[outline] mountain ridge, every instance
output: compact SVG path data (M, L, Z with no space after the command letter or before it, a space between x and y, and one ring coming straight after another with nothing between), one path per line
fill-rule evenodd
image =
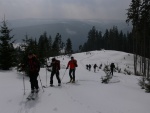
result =
M104 34L105 30L108 29L112 28L113 26L117 26L119 31L122 30L125 34L127 31L131 31L131 26L128 26L125 22L121 21L116 21L98 20L41 20L36 19L30 20L30 19L28 20L12 21L8 22L11 23L10 26L13 29L11 33L12 35L16 35L14 37L16 41L17 42L21 42L25 37L25 35L29 35L27 36L34 38L39 39L40 35L41 35L45 32L47 32L47 36L51 36L53 40L58 32L59 33L60 33L62 37L62 41L65 43L68 38L70 38L72 42L73 48L74 50L78 50L79 45L80 45L84 44L87 40L88 33L93 26L99 31L102 31L102 34Z

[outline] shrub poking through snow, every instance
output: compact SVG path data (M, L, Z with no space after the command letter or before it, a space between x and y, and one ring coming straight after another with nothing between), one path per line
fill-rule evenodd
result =
M110 68L109 70L108 65L107 65L103 68L105 69L103 69L106 74L106 76L101 77L101 81L102 83L106 83L107 84L111 78L112 78Z

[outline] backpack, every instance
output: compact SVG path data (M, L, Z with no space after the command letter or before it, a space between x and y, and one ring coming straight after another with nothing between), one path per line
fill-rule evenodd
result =
M33 58L29 60L29 70L32 72L39 72L40 70L40 65L39 61L35 55L34 57L31 57Z
M74 62L75 67L78 67L77 62L75 59Z
M58 70L60 70L60 60L56 60L56 65Z

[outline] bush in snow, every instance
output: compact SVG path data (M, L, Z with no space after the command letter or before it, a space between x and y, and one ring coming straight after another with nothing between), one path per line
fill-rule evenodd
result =
M142 89L144 89L145 83L145 79L146 78L142 77L138 80L138 85L141 86Z
M99 69L103 68L102 67L102 64L100 64Z
M124 71L125 76L127 73L127 75L131 75L133 73L125 68Z
M121 69L122 68L118 69L118 73L121 73Z
M141 77L139 80L138 84L140 85L143 90L144 88L146 92L149 93L150 93L150 79L146 79L145 77Z
M109 70L110 72L109 65L105 65L103 70L104 72Z
M145 80L145 91L149 93L150 93L150 80Z
M106 72L105 70L106 76L102 77L101 78L102 81L100 82L104 83L108 83L111 78L112 78L110 70L107 70Z
M100 82L104 83L108 83L111 78L112 78L111 73L111 72L108 65L105 65L104 69L102 70L105 72L106 76L102 77L101 78L102 81Z

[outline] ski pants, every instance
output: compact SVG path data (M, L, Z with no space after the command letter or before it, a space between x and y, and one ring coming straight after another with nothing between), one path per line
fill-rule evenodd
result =
M70 80L76 81L75 80L75 69L70 69L69 72Z
M50 80L50 84L53 84L53 78L56 73L56 77L58 81L58 84L62 83L61 82L59 75L59 71L54 72L56 71L52 71L51 74Z
M111 73L113 77L113 68L111 68Z
M31 90L38 89L39 88L38 83L37 76L38 78L38 73L39 72L35 73L30 72L29 74L31 86Z

